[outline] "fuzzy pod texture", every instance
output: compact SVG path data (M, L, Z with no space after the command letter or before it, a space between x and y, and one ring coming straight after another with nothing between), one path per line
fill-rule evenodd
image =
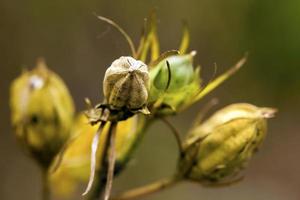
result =
M37 67L30 71L26 71L24 72L12 82L10 90L10 103L12 124L15 130L16 137L29 153L37 160L39 164L46 168L49 166L54 157L68 138L73 119L74 111L74 105L70 94L63 80L56 74L47 68L43 60L39 60Z
M123 56L118 59L116 59L106 71L103 83L103 89L106 103L116 109L126 108L130 110L138 110L147 105L149 86L149 76L148 69L147 65L140 61L128 56Z
M232 178L237 175L239 171L246 167L248 162L254 154L260 147L265 138L267 130L267 123L266 119L274 116L275 110L271 108L260 108L250 104L242 103L230 105L218 111L202 124L192 129L187 138L184 145L185 151L185 155L180 161L179 166L180 170L185 172L184 176L189 179L205 183L213 183L220 182Z

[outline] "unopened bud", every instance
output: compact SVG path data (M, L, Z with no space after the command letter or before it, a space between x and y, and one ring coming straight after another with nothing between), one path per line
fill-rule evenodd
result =
M150 79L151 85L150 92L149 103L159 107L156 111L157 114L162 115L167 115L178 112L185 106L191 102L200 91L200 81L199 68L194 69L193 63L193 59L195 55L195 51L184 55L173 55L166 58L161 61L155 66L150 70Z
M266 119L274 115L275 110L271 108L259 108L250 104L240 103L242 104L232 104L218 111L206 121L191 131L185 143L185 153L183 158L180 162L180 170L184 171L184 176L187 178L205 183L210 183L219 182L229 177L236 175L240 170L244 168L252 156L258 149L261 145L265 137L267 129Z
M168 88L167 91L172 92L170 91L175 91L175 93L179 89L187 85L192 81L193 81L194 75L193 61L194 53L189 53L191 54L181 55L177 55L171 56L163 60L157 65L158 71L153 78L153 86L160 90L165 90L166 88L166 84L167 82L170 77L170 84ZM169 75L167 66L166 61L168 61L170 65L171 74L171 78Z
M22 75L15 79L11 86L10 101L12 124L15 129L15 133L17 138L38 161L43 167L48 167L54 157L58 152L68 137L73 118L74 108L72 99L69 92L61 78L47 68L43 60L40 60L36 68L31 71L25 71Z

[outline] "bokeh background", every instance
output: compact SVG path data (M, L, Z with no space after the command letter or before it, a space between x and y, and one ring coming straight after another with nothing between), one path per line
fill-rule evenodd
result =
M212 97L219 97L220 103L216 108L235 102L248 102L261 106L271 106L279 109L278 116L270 121L269 134L264 146L245 172L246 177L244 181L231 187L219 189L206 189L193 184L183 183L165 191L142 199L157 199L192 200L196 199L217 200L267 200L300 200L300 155L300 106L300 1L294 0L279 1L269 0L226 0L188 0L182 1L146 0L126 0L114 1L92 0L88 1L76 0L25 0L0 0L0 118L0 200L38 200L40 195L40 174L36 165L26 157L15 142L10 124L10 116L8 103L9 85L14 78L19 75L23 67L32 68L37 57L44 56L50 68L59 74L66 82L74 98L78 111L84 109L84 97L90 97L93 102L98 102L102 97L101 81L105 70L113 60L120 56L129 54L129 48L121 35L111 27L96 19L93 13L108 17L120 23L137 43L144 19L153 7L157 10L159 31L162 50L174 49L178 47L181 34L181 20L185 19L189 24L191 33L191 49L197 50L196 63L201 64L203 76L207 81L213 73L213 64L217 62L219 74L236 62L245 52L249 52L249 61L236 75L208 96L200 103L179 116L171 119L184 134L197 111ZM119 191L143 184L171 174L175 170L176 156L176 143L165 126L158 122L151 128L136 152L134 158L124 173L114 181L114 192Z

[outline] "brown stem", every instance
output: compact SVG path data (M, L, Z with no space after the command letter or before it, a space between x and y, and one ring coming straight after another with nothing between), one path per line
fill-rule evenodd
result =
M42 200L50 200L50 191L48 179L48 174L46 169L42 169Z
M111 199L114 200L125 200L134 199L143 196L151 194L156 192L161 191L169 187L174 185L180 181L182 179L180 179L176 177L169 177L171 178L166 178L147 185L130 190L123 193Z

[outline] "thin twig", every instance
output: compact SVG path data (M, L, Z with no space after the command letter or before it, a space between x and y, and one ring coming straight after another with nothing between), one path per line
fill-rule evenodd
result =
M128 43L132 53L133 58L134 57L136 57L136 50L133 42L129 35L126 33L124 29L120 27L117 23L112 20L102 16L99 16L95 14L97 18L111 25L117 29L124 37Z
M161 118L161 119L171 130L176 139L176 140L179 150L181 156L183 153L183 149L182 142L181 140L179 131L165 118Z
M218 104L218 99L216 98L214 98L209 101L209 102L205 104L203 108L198 112L194 121L194 123L192 127L194 128L202 122L203 122L204 119L209 110L214 106Z

